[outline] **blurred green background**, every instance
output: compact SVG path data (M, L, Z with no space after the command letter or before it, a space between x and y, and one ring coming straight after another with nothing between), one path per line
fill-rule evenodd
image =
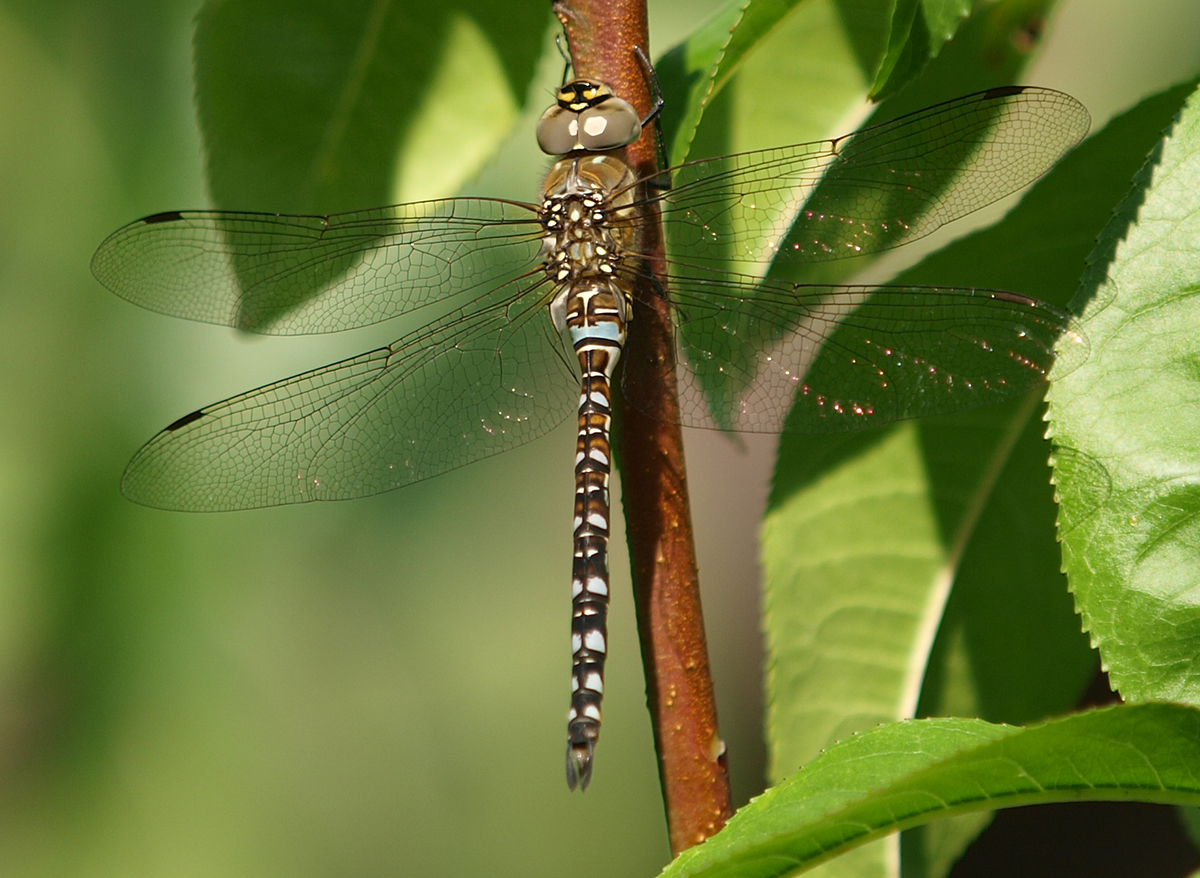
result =
M135 507L118 494L119 473L142 441L186 411L273 379L356 353L397 334L386 328L311 339L259 339L146 313L103 291L87 272L90 255L105 234L141 214L206 204L201 149L191 98L190 38L199 0L6 0L0 3L0 610L0 875L554 875L654 874L667 850L623 548L616 540L609 684L595 784L583 796L566 792L562 759L568 679L572 430L405 490L360 501L224 515L178 515ZM763 785L755 538L772 466L773 441L755 436L740 449L718 436L689 432L689 464L719 703L739 804ZM1200 13L1193 0L1145 3L1083 0L1061 4L1029 81L1070 91L1090 106L1097 129L1110 114L1200 68ZM473 189L529 198L545 162L533 151L527 116ZM717 3L652 3L652 50L661 54ZM562 71L550 41L532 97L535 115Z

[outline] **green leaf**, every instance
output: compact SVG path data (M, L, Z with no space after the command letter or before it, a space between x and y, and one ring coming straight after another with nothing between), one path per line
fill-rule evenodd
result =
M239 3L209 2L199 14L194 47L198 112L206 149L206 167L211 197L218 207L284 213L323 214L454 194L490 157L511 125L533 74L549 10L532 0L498 7L483 0L434 7L363 1L331 5L312 0L257 0ZM238 323L244 330L265 331L292 308L300 307L349 269L374 239L362 234L359 245L321 263L296 290L270 308L246 307L256 318ZM231 260L238 288L249 289L254 261L235 255Z
M841 736L911 712L920 691L920 713L961 713L1006 722L1025 722L1070 708L1095 668L1065 590L1051 524L1055 517L1045 466L1049 451L1030 399L1000 407L897 426L882 434L841 437L788 437L782 442L771 505L763 530L767 630L771 652L769 726L775 777L780 777ZM948 283L1013 289L1065 304L1094 240L1142 159L1189 89L1185 85L1148 100L1110 124L1060 163L1001 224L951 244L896 280L906 283ZM956 588L939 626L943 603L952 581ZM905 840L906 875L916 857Z
M901 95L882 103L865 123L875 125L974 92L1010 84L1018 78L1030 55L1017 50L1013 35L1025 26L1022 12L1029 13L1027 0L1009 0L990 6L973 16L917 81ZM875 256L806 265L774 265L770 275L801 283L827 283L844 281L867 268ZM831 96L814 101L818 107L828 107L842 118L856 105L866 111L871 72L866 66L871 55L862 49L855 55L863 62L856 91L849 73L824 75L836 83ZM820 186L810 195L810 203L821 204L823 209L834 215L852 208L845 200L854 196L843 180L841 186ZM887 33L885 23L877 19L860 21L851 33L860 47L867 44L872 33L876 49L882 53ZM813 127L806 129L806 136L815 137L846 134L845 128L815 134ZM747 144L740 140L735 144L738 149L780 144L787 140ZM788 116L759 106L759 117ZM805 111L811 118L819 118L817 109ZM1037 7L1043 11L1051 4L1040 2ZM793 125L785 134L802 129ZM832 42L827 33L821 42ZM770 82L767 76L761 76L761 83ZM765 84L753 93L766 91ZM856 205L851 215L862 209Z
M713 104L728 102L724 121L717 120L719 135L708 124L702 125L696 143L708 154L715 135L727 141L721 152L737 152L829 138L847 133L872 110L867 99L874 69L885 52L890 12L890 0L854 0L845 3L832 0L805 0L759 40L738 69L728 88Z
M1039 419L1032 416L1040 407L1036 395L1018 402L921 425L920 431L932 496L947 527L959 521L958 538L967 540L924 672L916 715L978 716L993 721L1026 722L1071 708L1096 672L1096 660L1081 629L1060 570L1061 556L1053 531L1055 509L1047 476L1048 448ZM987 814L971 814L904 832L901 842L905 878L946 875L966 847L991 819ZM928 605L939 599L935 583L928 593ZM983 508L962 508L969 501Z
M1059 523L1065 565L1079 609L1115 685L1127 700L1168 699L1200 703L1200 609L1197 605L1197 551L1200 546L1200 362L1197 351L1200 225L1200 101L1194 91L1164 140L1154 150L1099 240L1080 288L1081 325L1093 348L1088 363L1057 381L1050 392L1050 429L1057 449L1054 476L1061 508Z
M773 617L775 606L795 608L789 612L834 635L820 609L833 595L877 613L877 604L855 598L839 571L804 552L809 542L820 545L861 583L870 578L889 593L902 588L886 547L894 541L908 557L923 559L913 578L921 583L912 600L901 600L905 617L917 618L925 604L931 575L940 567L946 551L947 509L939 513L925 474L926 464L911 423L881 433L828 437L786 437L781 448L770 509L764 529L764 559L767 587L767 625L773 651L771 733L782 769L803 763L836 737L898 716L899 690L891 683L864 713L862 704L845 712L851 719L816 725L806 713L809 700L791 696L791 690L818 658L817 643L788 629L785 620ZM830 527L817 539L809 528L818 511L864 500L875 492L893 508L872 516L878 529L857 525L859 510L845 509L850 527ZM860 685L875 688L875 680L856 676L834 684L826 696L833 703L848 695L851 705L859 700ZM912 641L902 635L884 663L899 669L908 663ZM876 629L864 630L849 626L844 635L882 648ZM979 60L946 54L940 59L943 66L952 61L966 70ZM838 636L829 644L831 660L852 643ZM929 275L918 269L902 278L905 282L926 282ZM825 481L843 479L856 486L852 495ZM925 547L918 550L911 540L919 519ZM980 274L985 266L972 253L971 263ZM886 487L879 481L881 473L897 484ZM786 720L798 737L776 725ZM938 282L962 282L951 276L933 278ZM1103 215L1094 219L1093 231L1103 225ZM915 493L906 495L901 483L910 486ZM861 455L863 471L854 472ZM831 737L847 721L850 726Z
M982 5L961 25L951 41L943 44L941 49L911 86L881 101L870 122L876 123L972 92L1019 82L1037 44L1031 34L1054 8L1055 0L1002 0L993 4Z
M922 694L920 714L951 713L980 716L993 721L1028 722L1073 704L1092 667L1058 570L1061 558L1049 532L1055 513L1046 482L1047 446L1041 425L1032 418L1026 425L964 556L939 634ZM964 285L988 263L989 254L1022 251L1025 256L988 267L986 283L1060 301L1093 237L1084 216L1097 224L1126 188L1125 181L1192 87L1184 84L1148 99L1108 124L1105 129L1079 148L1025 198L1003 224L964 239L928 259L902 279L913 282L941 278ZM931 461L944 460L966 448L968 436L927 424L926 441ZM942 497L961 476L943 473ZM967 675L967 685L955 684L954 675Z
M671 165L682 163L688 156L704 156L824 138L845 132L836 128L856 104L866 110L865 100L875 68L885 49L890 8L887 0L854 0L850 2L782 0L745 0L727 5L683 43L668 51L656 64L666 100L663 115ZM737 93L721 105L717 98L736 72ZM711 114L708 133L699 130L702 119Z
M1140 801L1194 805L1200 803L1200 771L1195 754L1200 746L1200 711L1189 707L1156 704L1101 709L1024 729L959 718L909 721L882 726L833 746L789 780L763 794L738 812L718 835L680 855L662 874L668 878L732 876L762 878L792 874L885 834L947 816L1024 805L1087 800Z
M530 83L551 10L535 0L499 5L482 0L467 0L453 4L391 4L362 0L332 4L309 0L255 0L237 3L208 2L198 15L195 43L196 90L211 196L218 207L302 213L324 213L390 204L400 195L449 195L478 170L507 131ZM430 178L437 181L440 193L413 186Z
M961 550L972 530L950 522L927 471L938 464L928 461L912 423L891 427L898 437L786 437L781 444L772 501L763 530L765 621L769 649L768 724L770 775L776 778L850 732L914 712L924 665L955 564L949 553ZM869 122L881 122L966 93L1013 82L1028 59L1012 36L1023 31L1026 16L1043 12L1052 4L1022 2L997 2L974 15L911 88L882 104ZM876 843L823 866L822 875L861 878L896 875L898 853ZM966 844L982 823L958 825L938 844L922 838L905 847L906 875L925 876L924 864ZM991 448L977 449L976 473L966 473L958 489L980 497L961 508L981 509L986 486L978 474L1004 468L993 436ZM838 281L863 268L865 260L841 260L791 278L816 282ZM811 518L804 510L840 506L844 525L808 532ZM945 283L956 278L913 274L903 280ZM876 67L863 64L862 102ZM832 669L846 656L857 673L840 674ZM881 472L902 488L892 494L878 478ZM983 273L959 283L988 285ZM1108 206L1087 233L1093 236L1107 214ZM820 551L791 557L799 547L815 547ZM889 625L900 618L907 623L898 631ZM972 261L975 269L997 260ZM839 497L841 484L854 486ZM927 421L920 432L937 429ZM845 622L853 609L856 622Z
M889 39L887 54L881 64L871 91L871 97L876 100L882 100L900 91L915 80L931 60L938 55L943 45L953 37L958 27L970 14L972 3L968 0L898 0Z
M662 120L671 165L679 164L688 156L697 126L708 104L725 85L750 48L784 17L799 0L762 1L750 0L733 0L720 9L685 41L669 50L656 63L656 70L663 90L664 104Z
M751 0L736 0L725 5L685 41L672 48L656 61L655 66L665 102L660 118L668 150L669 165L677 165L684 161L689 153L696 129L708 104L721 89L740 59L736 51L730 52L730 43Z

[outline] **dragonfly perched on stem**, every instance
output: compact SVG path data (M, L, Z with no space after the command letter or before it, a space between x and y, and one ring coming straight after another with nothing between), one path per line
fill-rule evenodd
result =
M441 313L391 345L230 398L181 417L143 446L126 469L122 491L138 503L175 510L216 511L358 497L398 488L531 441L576 414L578 422L573 582L573 689L567 761L570 786L587 786L600 725L607 615L611 389L628 326L655 296L667 298L673 318L682 424L735 431L836 432L989 404L1025 392L1044 379L1056 356L1086 356L1086 344L1062 311L1016 293L948 287L819 285L789 280L789 273L816 263L877 253L918 238L1029 184L1083 138L1090 122L1082 104L1056 91L1015 86L968 95L840 138L690 162L667 171L669 189L637 177L619 155L647 121L603 83L578 79L565 85L537 128L540 146L556 158L536 203L459 197L320 217L196 210L155 214L118 230L99 247L91 267L102 284L136 304L162 313L269 334L321 333L366 326L430 306ZM656 210L667 235L666 289L637 245L639 224ZM630 406L641 407L645 389L627 379L620 388Z

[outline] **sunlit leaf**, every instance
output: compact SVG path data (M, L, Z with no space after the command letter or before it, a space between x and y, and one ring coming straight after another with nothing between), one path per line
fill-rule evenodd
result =
M1165 139L1155 148L1099 240L1077 298L1093 351L1089 362L1055 384L1049 396L1051 433L1056 447L1055 483L1062 508L1059 523L1065 565L1080 612L1115 686L1127 700L1167 699L1200 703L1200 587L1195 560L1200 543L1200 362L1197 352L1199 263L1194 254L1200 242L1200 102L1193 93Z
M1143 801L1195 805L1200 803L1200 784L1191 755L1200 743L1200 711L1170 704L1100 709L1024 729L959 718L909 721L878 727L835 745L790 779L762 795L737 813L719 834L682 854L662 873L667 878L734 876L764 878L794 874L874 838L938 818L1006 807L1074 801Z

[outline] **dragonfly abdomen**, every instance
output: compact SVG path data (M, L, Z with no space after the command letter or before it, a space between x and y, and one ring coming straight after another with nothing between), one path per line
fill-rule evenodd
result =
M607 651L606 618L609 598L608 547L610 528L609 478L612 468L610 437L612 404L611 378L624 344L628 294L615 280L596 280L568 293L566 304L566 327L581 367L581 379L575 471L574 548L572 583L572 698L568 718L567 778L569 786L585 788L590 780L593 755L600 728L604 665Z

